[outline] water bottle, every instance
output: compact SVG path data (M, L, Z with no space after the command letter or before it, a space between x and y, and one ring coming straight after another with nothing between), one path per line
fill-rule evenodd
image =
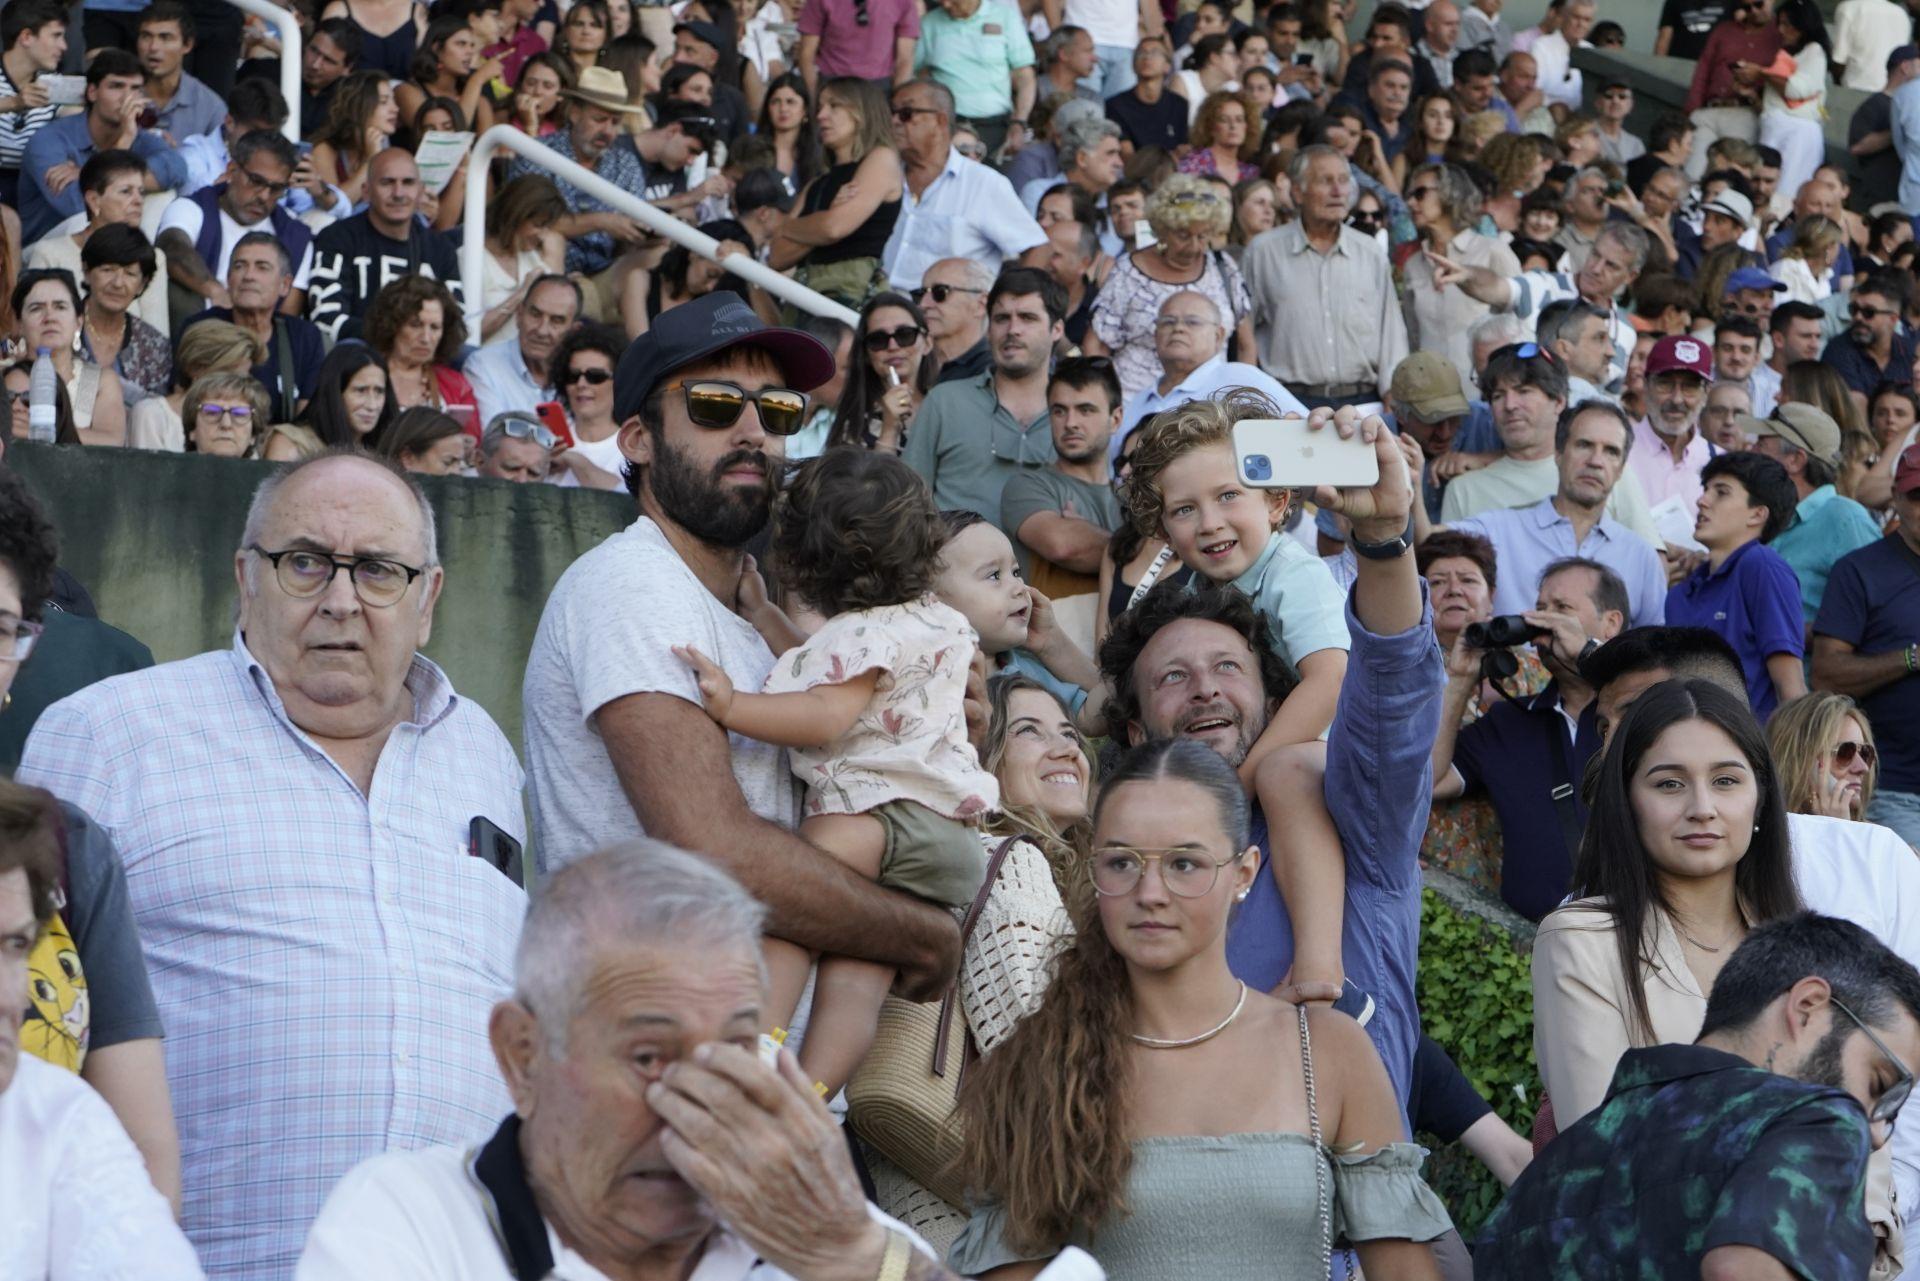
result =
M58 379L48 348L40 347L31 370L29 398L29 438L34 442L52 444L56 438L56 411Z

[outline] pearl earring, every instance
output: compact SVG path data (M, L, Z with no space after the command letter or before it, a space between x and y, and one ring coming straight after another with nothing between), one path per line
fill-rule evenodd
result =
M1248 898L1249 891L1245 890L1242 890L1235 895L1235 902L1243 902Z

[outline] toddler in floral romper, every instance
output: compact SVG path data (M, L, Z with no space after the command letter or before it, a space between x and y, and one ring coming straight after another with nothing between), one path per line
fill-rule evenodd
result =
M996 779L983 768L965 730L964 691L978 637L964 615L931 595L944 528L924 482L894 456L840 448L804 464L776 507L772 552L782 585L830 617L811 637L805 637L771 606L756 621L781 654L760 694L735 693L723 670L690 646L676 649L695 670L706 709L728 730L789 748L794 772L807 788L800 834L848 866L882 884L958 910L968 906L985 878L984 853L974 827L999 804ZM844 956L822 956L800 1058L803 1068L832 1090L843 1085L866 1053L894 974L885 966ZM789 942L767 938L770 1023L784 1026L799 1003L815 957Z

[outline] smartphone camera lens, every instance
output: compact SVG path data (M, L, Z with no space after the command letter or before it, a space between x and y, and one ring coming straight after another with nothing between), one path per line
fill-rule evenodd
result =
M1247 455L1244 464L1245 473L1249 481L1264 481L1272 478L1272 466L1268 456L1260 454Z

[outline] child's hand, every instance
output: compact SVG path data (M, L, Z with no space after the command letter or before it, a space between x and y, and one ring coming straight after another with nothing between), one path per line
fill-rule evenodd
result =
M1026 639L1024 647L1036 655L1042 655L1060 639L1060 634L1050 598L1037 589L1028 587L1030 604Z
M751 621L757 612L769 604L769 596L765 579L758 570L755 558L748 554L743 561L743 567L736 594L736 607L739 614Z
M968 738L977 751L984 753L990 715L990 705L987 691L988 659L984 651L976 647L971 661L963 699L963 707Z
M734 696L734 686L728 674L694 646L673 646L673 652L694 670L705 710L722 726L726 725Z

